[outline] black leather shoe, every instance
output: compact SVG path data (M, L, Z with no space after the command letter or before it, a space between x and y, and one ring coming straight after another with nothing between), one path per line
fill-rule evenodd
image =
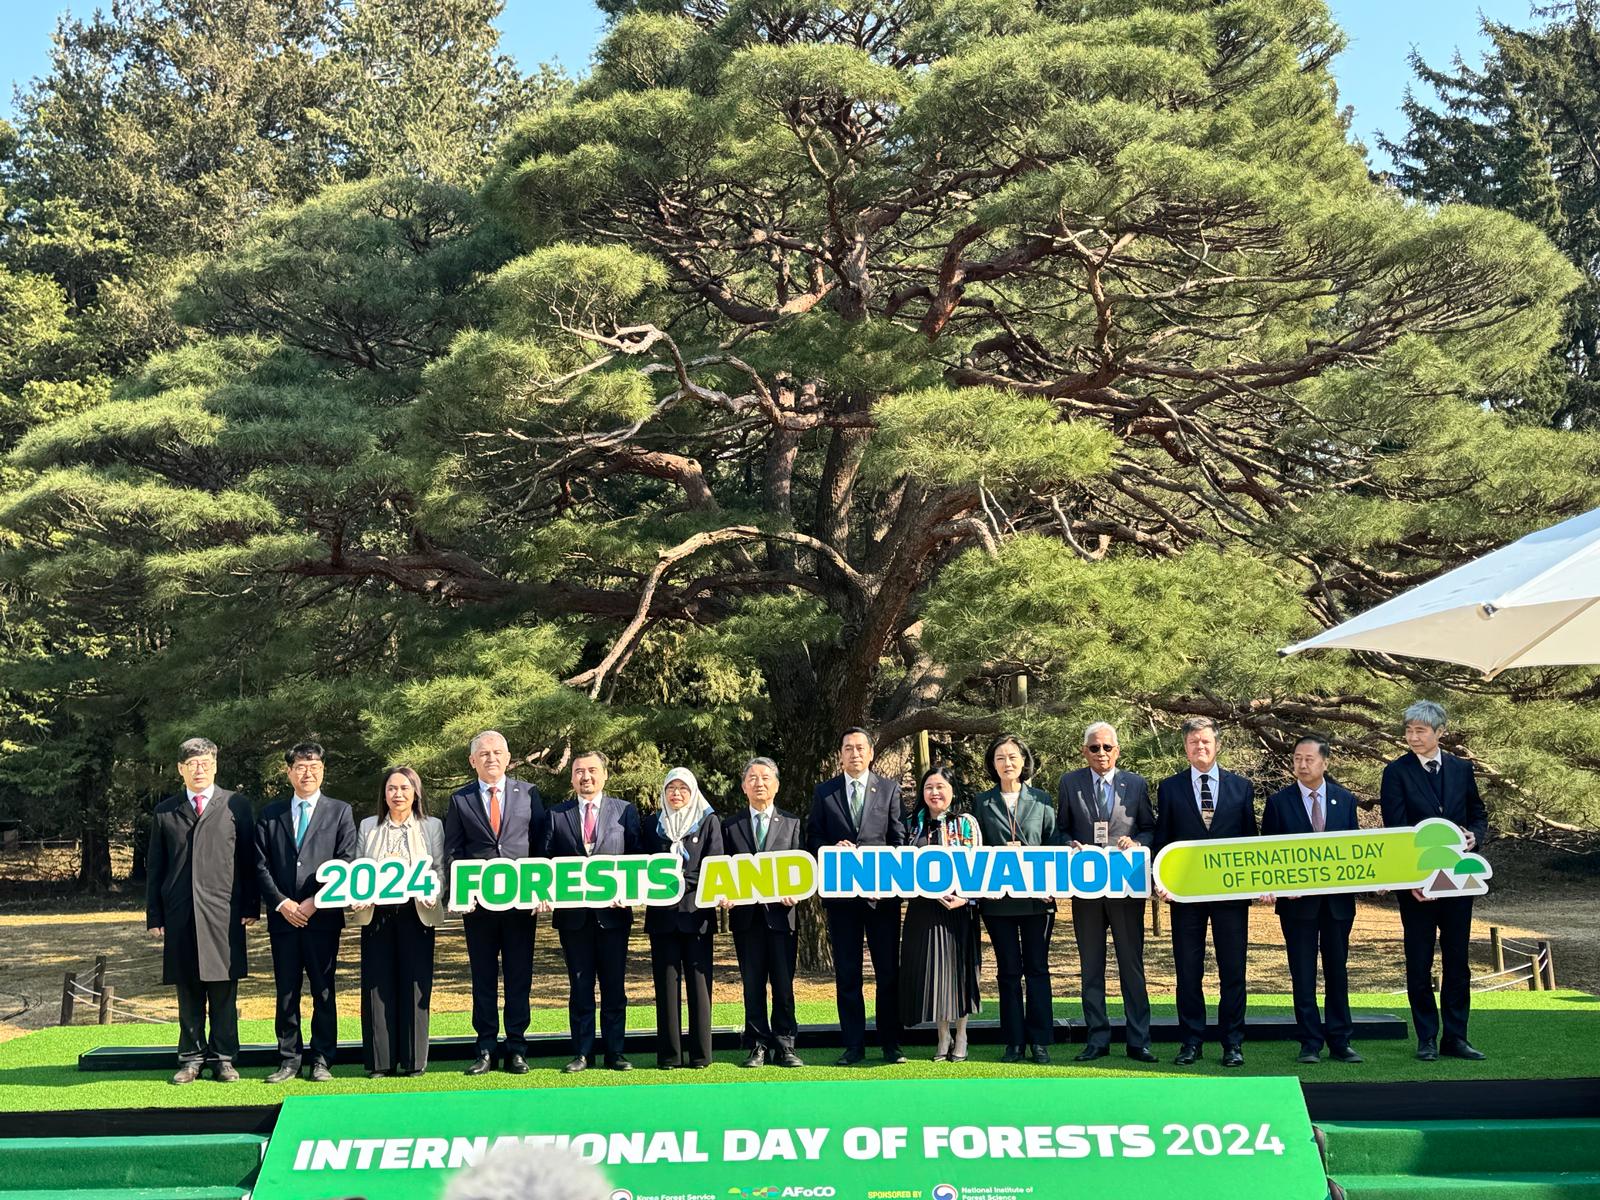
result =
M855 1065L865 1060L865 1053L861 1050L850 1049L843 1052L834 1064L839 1067L846 1067Z
M633 1069L633 1064L625 1057L621 1055L609 1055L606 1059L606 1067L611 1070L616 1071L628 1071Z
M196 1064L185 1064L179 1068L170 1079L170 1083L174 1085L184 1085L192 1083L199 1078L201 1070L200 1066Z
M905 1055L897 1048L883 1051L883 1056L884 1062L889 1065L901 1065L907 1062Z
M1128 1048L1126 1056L1134 1061L1150 1064L1159 1062L1158 1057L1146 1046Z
M1428 1039L1419 1042L1415 1057L1421 1061L1429 1062L1436 1061L1439 1056L1437 1044L1434 1040Z
M657 1069L665 1071L677 1069L679 1065L678 1061L668 1060L658 1060Z
M1029 1047L1029 1056L1034 1064L1039 1065L1048 1065L1050 1062L1050 1057L1048 1049L1044 1045L1034 1044Z
M766 1065L766 1048L760 1044L750 1050L746 1058L740 1065L744 1068L759 1068Z
M1440 1046L1440 1053L1446 1056L1472 1061L1483 1061L1487 1055L1473 1047L1465 1038L1447 1040Z
M281 1084L297 1077L300 1070L299 1065L283 1064L262 1081L268 1084Z
M778 1066L784 1068L799 1068L805 1065L803 1060L791 1049L780 1049L771 1060Z
M1022 1062L1024 1057L1024 1052L1022 1047L1018 1046L1008 1046L1001 1057L1000 1062L1008 1064L1013 1064Z
M239 1081L240 1075L234 1066L228 1062L219 1062L213 1066L213 1078L220 1083L231 1083Z
M571 1061L562 1068L562 1073L569 1074L578 1073L588 1069L590 1064L586 1056L580 1055L574 1057Z
M487 1053L480 1053L464 1071L465 1076L480 1076L488 1073L492 1067L492 1056Z
M1197 1046L1184 1045L1173 1060L1175 1066L1188 1066L1201 1059L1201 1048Z
M314 1063L310 1072L310 1081L317 1083L333 1082L333 1076L325 1063Z
M1081 1062L1089 1062L1109 1055L1109 1048L1104 1046L1088 1045L1074 1057L1074 1061Z
M529 1067L525 1056L519 1053L508 1053L503 1061L502 1070L506 1073L516 1075L523 1075L528 1073Z
M1310 1047L1304 1047L1296 1059L1299 1064L1313 1065L1317 1064L1321 1061L1319 1049Z
M1241 1067L1245 1064L1241 1048L1237 1046L1224 1047L1220 1064L1225 1068Z
M387 1077L389 1073L381 1070L370 1070L365 1073L369 1079L375 1079ZM406 1074L403 1072L396 1072L397 1075L401 1075Z
M1351 1064L1358 1064L1364 1061L1363 1057L1350 1046L1330 1048L1329 1054L1330 1060Z

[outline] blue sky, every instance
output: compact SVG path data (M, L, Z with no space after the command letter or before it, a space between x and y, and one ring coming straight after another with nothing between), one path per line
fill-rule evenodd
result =
M1475 61L1484 46L1478 28L1479 16L1521 25L1529 22L1529 0L1371 0L1332 0L1332 9L1349 36L1350 46L1335 64L1343 102L1356 108L1355 133L1375 152L1375 132L1380 129L1394 137L1405 132L1399 108L1410 75L1406 57L1415 46L1431 64L1443 65L1458 48ZM508 0L501 24L504 48L524 64L557 59L571 71L583 70L601 31L601 15L588 0ZM90 12L94 3L61 4L55 0L0 0L7 35L0 42L0 78L17 85L46 70L49 41L59 11ZM11 111L11 87L6 88L4 112Z

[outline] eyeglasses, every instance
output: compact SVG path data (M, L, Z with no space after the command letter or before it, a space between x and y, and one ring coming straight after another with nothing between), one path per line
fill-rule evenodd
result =
M1094 752L1110 752L1119 748L1113 744L1089 744L1084 747L1087 751Z

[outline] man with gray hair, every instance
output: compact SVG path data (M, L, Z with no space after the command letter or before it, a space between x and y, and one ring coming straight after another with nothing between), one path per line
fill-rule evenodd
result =
M730 906L729 926L733 936L743 987L745 1018L742 1046L749 1052L741 1066L756 1069L770 1063L789 1068L804 1066L794 1049L797 1030L793 984L797 961L797 929L794 902L787 899L779 903ZM740 782L748 805L728 817L722 829L727 854L754 854L805 849L800 818L774 806L779 787L779 768L771 758L755 757L746 764ZM771 1016L768 1020L768 988L771 992Z
M1486 1057L1466 1039L1471 989L1469 954L1472 912L1472 895L1429 899L1419 889L1397 895L1402 925L1408 997L1418 1044L1416 1058L1433 1062L1441 1055L1476 1061ZM1380 798L1385 827L1412 827L1433 816L1455 823L1463 832L1466 850L1478 850L1487 839L1487 816L1470 761L1442 751L1439 738L1447 719L1442 705L1419 699L1402 714L1408 752L1388 763L1381 776ZM1436 942L1441 957L1441 984L1436 1002L1432 976Z
M253 808L248 798L215 785L219 749L211 740L194 737L179 747L177 770L185 785L179 793L160 802L154 810L147 858L147 924L150 934L163 940L163 982L177 987L179 1015L178 1068L170 1082L180 1085L194 1082L208 1064L217 1082L235 1082L240 1078L235 1065L239 1050L237 1006L238 979L248 974L245 929L259 918Z
M1127 1056L1148 1064L1158 1061L1150 1047L1150 1011L1143 964L1145 900L1138 898L1074 898L1072 902L1072 923L1079 952L1083 1006L1088 1038L1076 1061L1085 1062L1108 1056L1111 1030L1106 1008L1106 942L1108 930L1115 948L1124 1008ZM1084 733L1083 752L1086 766L1063 774L1058 782L1057 836L1075 848L1087 845L1123 849L1151 846L1156 821L1146 782L1140 775L1117 768L1120 749L1117 731L1108 721L1090 723Z

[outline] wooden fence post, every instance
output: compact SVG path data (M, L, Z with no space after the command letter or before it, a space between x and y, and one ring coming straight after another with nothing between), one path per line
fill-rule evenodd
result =
M1553 952L1551 944L1548 940L1539 940L1536 944L1543 963L1542 969L1543 975L1542 981L1544 990L1556 990L1556 982L1553 961Z
M1527 955L1531 969L1529 983L1529 991L1543 991L1543 978L1542 969L1536 952Z
M1504 951L1500 928L1496 926L1490 926L1489 933L1491 953L1495 973L1505 972Z
M67 972L64 977L59 1024L64 1026L72 1023L75 1003L75 996L76 974L72 972Z
M114 1000L115 986L108 986L101 989L98 994L98 1024L105 1025L112 1023L112 1007Z
M1164 903L1157 897L1151 897L1151 928L1154 935L1160 936L1163 932L1163 913Z

